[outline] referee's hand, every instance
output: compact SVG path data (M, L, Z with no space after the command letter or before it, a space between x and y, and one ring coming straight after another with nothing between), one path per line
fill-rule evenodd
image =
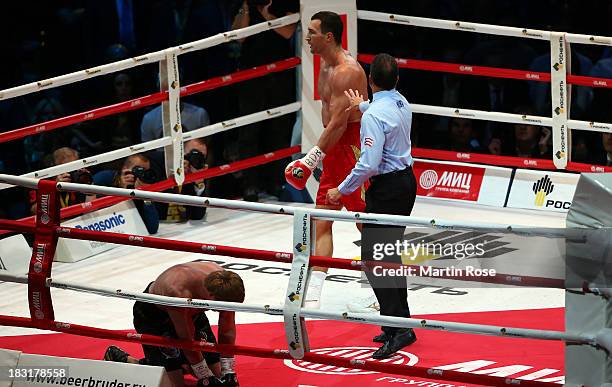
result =
M337 188L327 190L326 199L327 203L334 205L338 205L341 204L340 201L342 195Z
M349 111L353 109L358 108L361 102L364 102L363 96L359 94L358 90L349 89L344 91L345 96L347 97L349 102L349 106L346 109L346 111Z

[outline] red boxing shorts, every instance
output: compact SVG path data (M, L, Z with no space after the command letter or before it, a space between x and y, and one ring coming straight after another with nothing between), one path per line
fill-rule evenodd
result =
M328 189L337 188L351 172L360 156L360 122L352 122L347 124L347 127L343 135L338 142L326 155L322 162L323 168L323 172L320 178L316 201L316 205L331 205L326 202L326 196ZM347 210L355 212L363 212L365 209L365 192L367 187L365 184L352 193L341 198L341 203Z

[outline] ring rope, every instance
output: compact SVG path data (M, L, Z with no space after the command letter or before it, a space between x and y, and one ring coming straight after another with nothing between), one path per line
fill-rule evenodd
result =
M290 360L292 359L287 350L281 349L264 349L246 346L223 344L213 344L201 341L189 341L128 332L116 331L60 322L54 322L47 325L42 329L63 333L142 344L180 348L195 351L220 352L237 355ZM345 359L322 354L306 352L302 360L317 364L324 364L348 368L355 368L385 373L417 377L442 379L446 380L483 385L498 386L517 385L531 387L549 387L558 386L555 383L506 378L487 375L480 375L463 372L443 370L418 366L407 366L357 359ZM14 327L41 328L32 319L28 318L9 316L0 316L0 324Z
M195 197L178 194L165 193L110 187L97 186L72 183L63 183L57 182L56 186L58 190L103 195L113 195L146 200L177 203L182 205L216 207L276 214L292 215L296 211L304 210L319 219L368 223L376 223L406 226L420 226L447 229L485 230L489 232L510 233L522 235L575 238L577 233L582 236L591 231L587 229L575 229L501 224L472 221L439 220L422 217L381 214L376 214L308 208L261 203L239 201L206 197ZM38 180L24 177L0 174L0 182L11 184L27 186L34 186Z
M164 147L172 143L171 137L162 137L162 138L127 147L122 148L90 157L81 159L29 173L20 176L27 177L44 178L72 171L88 166L96 165L116 160L138 153ZM253 123L267 120L298 111L301 107L301 102L295 102L285 105L272 108L210 125L190 131L188 136L183 136L184 141L195 138L202 137L222 132ZM0 190L10 188L12 185L0 185Z
M425 159L430 158L436 160L441 160L457 162L467 162L479 164L486 164L500 166L549 170L554 169L554 164L551 160L508 156L498 156L483 154L451 151L421 148L412 148L411 153L416 161L426 161L420 159ZM612 167L574 162L570 161L566 168L568 171L577 172L612 172Z
M550 83L551 79L551 73L502 68L461 64L445 62L422 60L401 58L397 58L398 66L402 68L417 70L478 76L483 76L495 78L524 80ZM574 75L568 74L567 77L569 84L599 88L612 88L612 78L601 78L595 77ZM375 55L367 54L358 54L358 60L364 63L371 64Z
M339 321L354 321L367 324L390 326L401 328L416 328L451 332L476 334L514 338L524 338L544 340L563 341L574 344L587 345L595 345L595 335L587 334L570 334L559 331L505 327L490 325L476 324L387 316L370 316L362 314L345 312L339 313L302 308L301 315L305 317ZM167 306L253 313L262 313L270 315L283 315L283 305L258 305L195 299L188 299L128 291L114 288L94 286L66 281L60 281L47 278L45 283L49 287L75 291L109 297L126 299ZM27 276L0 274L0 280L9 282L28 283Z
M94 241L160 249L243 258L292 264L293 253L286 252L252 249L204 243L166 239L156 237L87 230L60 226L55 228L54 232L64 238ZM559 279L512 274L497 273L493 276L479 277L472 277L465 275L428 275L420 272L421 266L379 262L377 266L392 269L405 268L414 270L415 276L419 277L443 279L517 286L551 288L565 289L565 280ZM364 266L364 261L345 258L337 258L321 256L310 256L311 266L321 266L338 269L349 270L362 270ZM10 229L14 231L34 233L36 227L8 220L0 220L0 228Z
M168 100L168 90L159 92L111 105L93 109L67 116L31 125L5 132L0 134L0 143L16 140L27 136L51 131L59 128L100 118L110 115L138 109ZM276 72L282 71L297 67L301 63L300 58L294 57L221 76L212 78L181 87L180 97L183 97L244 81Z
M69 84L99 76L112 73L147 64L155 63L165 59L167 54L175 54L177 55L200 50L250 36L264 31L299 22L300 18L300 14L295 14L275 19L274 23L268 22L264 22L240 29L215 35L207 38L177 46L127 59L71 73L56 77L46 79L7 89L0 90L0 100L12 98L35 92Z
M357 13L358 19L422 27L473 32L477 33L543 40L550 40L551 36L551 31L513 27L501 26L486 24L447 20L399 15L372 11L358 10ZM593 45L603 45L612 46L612 37L582 34L565 33L567 41L574 43Z
M203 197L195 197L178 194L151 192L143 190L138 190L69 183L55 182L56 188L61 191L72 191L90 194L107 195L113 195L137 199L174 203L191 206L203 206L278 214L292 215L296 211L304 210L319 219L368 223L376 223L405 226L420 226L447 229L485 230L489 232L510 233L522 235L576 238L577 232L582 238L577 239L582 240L589 229L575 229L548 227L542 227L469 221L439 220L421 217L366 213L317 209L261 203L249 202ZM35 188L39 182L44 181L25 177L0 174L0 182L3 183Z
M220 176L250 168L285 158L300 152L300 146L294 146L246 159L215 167L202 171L186 175L185 183L191 182L202 179ZM73 205L60 210L60 219L66 219L113 205L131 199L123 197L104 197L95 199L93 201ZM161 191L176 187L176 182L172 178L152 184L140 188L144 191ZM33 224L35 220L35 216L31 216L14 221L19 225ZM32 189L36 189L36 184L32 184L23 186ZM0 235L8 233L0 228Z

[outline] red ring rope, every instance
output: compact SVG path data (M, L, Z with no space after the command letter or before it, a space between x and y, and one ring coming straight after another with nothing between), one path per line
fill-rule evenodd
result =
M245 346L224 344L213 344L204 342L181 340L136 333L116 331L55 321L48 323L45 327L33 322L32 319L12 316L0 316L0 324L9 326L46 329L52 331L97 338L152 345L176 347L195 351L218 352L247 356L293 360L286 350L257 348ZM303 360L313 363L319 363L348 368L355 368L379 372L432 379L454 381L458 382L492 386L499 386L516 385L532 387L546 387L557 386L553 383L530 381L498 377L487 375L481 375L416 366L396 365L364 360L350 360L309 352L305 352Z
M284 263L291 263L294 255L288 252L262 250L176 240L154 237L88 230L57 226L54 231L57 236L71 239L88 240L111 243L195 253L218 255ZM452 280L463 280L486 283L507 285L565 289L565 284L563 280L550 278L511 274L496 273L490 276L477 278L464 276L442 275L437 275L436 278ZM362 270L362 262L344 258L335 258L323 256L310 256L310 266L318 266L355 271ZM30 225L24 225L15 221L0 220L0 227L25 232L35 232L35 227ZM416 273L420 273L417 266L378 262L376 265L392 269L403 267L408 268L414 268Z
M525 80L543 82L550 82L551 78L550 73L528 71L493 67L469 65L444 62L431 61L401 58L397 58L398 64L400 68L439 72L491 77L496 78ZM567 74L567 80L569 84L602 88L612 88L612 78L599 78L586 76L582 76ZM364 63L371 64L375 55L367 54L358 54L358 60Z
M6 142L22 138L27 136L50 131L70 125L100 118L107 116L132 110L138 109L168 100L168 91L164 91L156 93L119 103L94 109L87 111L5 132L0 134L0 143ZM291 58L241 71L191 84L181 88L180 96L185 96L263 76L275 72L287 70L295 67L301 63L300 58L295 57Z
M185 183L187 183L206 178L211 178L239 171L285 158L300 152L300 146L289 147L262 155L219 166L191 174L185 175ZM92 201L74 205L61 209L60 214L60 219L64 219L69 218L110 206L131 199L122 197L103 197ZM174 179L168 179L163 181L142 187L141 190L156 192L166 190L177 185ZM33 224L35 217L31 216L14 221L8 221L21 225ZM8 232L0 229L0 236ZM14 226L11 230L20 232ZM12 224L5 221L1 224Z
M411 152L414 157L459 162L463 162L522 168L526 168L548 170L554 170L555 168L553 161L548 159L524 158L520 157L491 155L474 153L449 151L423 148L412 148ZM574 172L612 172L612 167L572 162L568 162L566 170Z

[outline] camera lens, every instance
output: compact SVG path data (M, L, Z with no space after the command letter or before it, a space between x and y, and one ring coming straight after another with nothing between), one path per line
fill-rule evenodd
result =
M140 180L145 183L149 184L153 183L157 180L157 176L154 170L152 169L146 169L140 166L136 166L132 168L132 172L136 178Z
M185 155L185 159L189 162L192 167L196 169L201 169L205 166L206 162L206 155L195 149L192 149L190 152Z
M92 184L93 182L93 178L90 172L86 170L78 170L70 173L72 183L87 184Z

